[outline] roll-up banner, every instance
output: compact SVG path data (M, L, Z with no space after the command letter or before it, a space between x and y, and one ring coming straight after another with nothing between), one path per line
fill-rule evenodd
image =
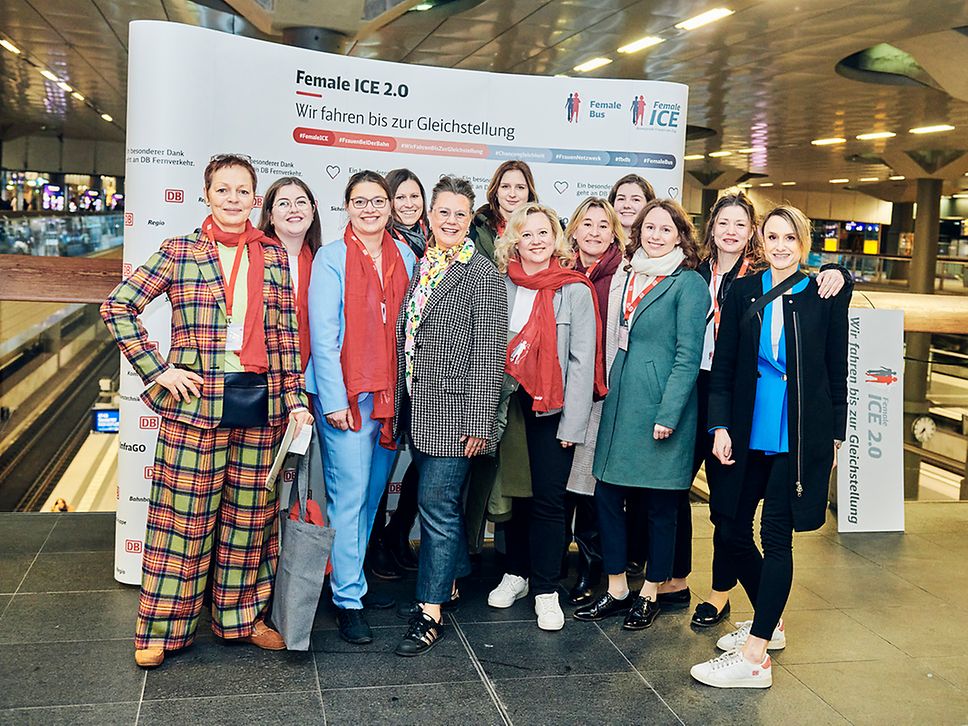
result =
M324 240L342 239L344 186L352 173L366 168L384 172L405 166L416 173L428 191L442 174L455 174L472 180L480 205L493 170L504 160L521 159L532 167L540 200L566 219L587 195L605 196L616 179L633 172L648 178L659 196L681 199L688 88L679 84L631 80L535 77L416 66L327 54L170 23L142 20L130 24L129 47L124 265L127 272L146 261L165 238L192 232L205 217L202 173L212 154L236 152L251 156L258 175L258 189L263 190L279 175L300 175L317 195ZM144 385L126 362L122 362L121 413L116 579L131 583L140 582L140 560L158 419L137 400ZM170 307L159 298L142 317L155 344L167 355Z
M847 398L848 408L847 434L838 454L837 491L838 531L846 532L904 531L903 434L903 311L849 309Z

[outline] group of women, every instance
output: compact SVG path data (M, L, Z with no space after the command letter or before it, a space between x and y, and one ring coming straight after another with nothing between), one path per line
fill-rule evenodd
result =
M278 178L265 193L259 226L249 223L256 193L256 171L244 155L218 155L205 167L204 191L211 213L191 236L172 238L115 289L100 310L131 366L148 385L141 399L162 417L152 484L136 636L136 662L151 668L193 640L206 588L211 592L213 632L267 649L283 649L284 639L265 622L278 551L275 498L263 483L288 420L316 427L321 444L328 516L336 532L330 580L341 638L353 644L371 643L373 634L364 617L365 563L380 577L417 569L416 602L402 611L410 622L395 652L409 657L429 651L444 634L443 612L456 604L486 517L497 523L506 572L486 599L502 609L531 594L538 627L552 632L565 626L557 587L570 540L579 544L578 578L567 597L575 619L589 622L622 615L626 630L648 629L663 609L688 606L692 522L687 490L705 461L715 528L712 591L692 615L697 628L719 624L729 615L729 592L739 581L754 604L755 616L716 643L726 654L691 669L696 680L719 687L768 687L772 682L768 649L785 647L782 613L792 584L792 533L823 525L829 472L846 426L846 310L851 289L845 270L824 270L814 279L800 271L810 248L809 220L792 206L773 209L760 224L747 197L728 193L712 209L702 246L687 214L675 200L657 199L648 181L632 173L616 181L608 198L586 198L563 227L556 211L540 204L530 168L513 160L497 168L480 209L468 180L442 175L427 199L421 181L409 170L352 175L342 200L348 220L341 238L322 246L317 201L302 179ZM172 302L171 350L166 361L150 343L138 315L162 294ZM411 451L397 510L385 520L386 485L400 446ZM753 518L762 499L762 555L753 540ZM415 556L408 534L419 513L420 547ZM645 576L637 592L631 592L629 574Z

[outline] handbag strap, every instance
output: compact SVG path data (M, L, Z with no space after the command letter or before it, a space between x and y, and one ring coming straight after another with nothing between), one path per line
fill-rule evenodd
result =
M308 513L307 508L309 488L309 481L311 466L311 462L313 451L312 441L305 454L300 457L300 463L297 471L296 480L296 489L299 503L300 519L303 521L308 521Z
M746 311L743 318L743 323L746 323L759 313L770 303L792 288L797 284L806 278L806 274L799 270L782 282L772 288L754 301L753 303Z

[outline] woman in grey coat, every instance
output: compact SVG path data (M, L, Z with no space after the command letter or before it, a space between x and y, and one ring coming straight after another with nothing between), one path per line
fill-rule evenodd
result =
M509 314L507 371L516 388L508 405L519 405L523 417L532 486L531 498L515 497L506 530L507 572L498 586L489 594L488 604L503 609L531 591L535 596L535 611L539 628L559 631L565 622L556 591L565 534L565 489L572 463L574 445L584 443L598 374L600 394L604 388L601 336L593 287L585 276L572 270L573 256L554 211L531 202L514 213L494 252L499 269L504 272Z

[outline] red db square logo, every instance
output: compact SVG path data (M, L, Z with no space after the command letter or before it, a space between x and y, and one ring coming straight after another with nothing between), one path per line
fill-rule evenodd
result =
M157 429L160 425L160 417L156 416L141 416L139 422L140 429Z
M263 204L264 197L261 195L256 195L255 200L255 204L253 205L257 208L261 208Z
M125 278L129 277L133 271L133 265L130 263L122 263L122 277Z
M133 212L124 212L124 226L129 227L134 227L134 216Z
M145 466L144 469L144 478L147 480L152 480L154 475L154 466Z
M164 196L165 194L165 202L170 203L184 203L184 191L181 189L165 189Z
M296 479L296 469L284 469L283 480L286 482L294 482Z
M143 544L141 540L126 539L124 544L125 548L125 552L130 553L142 553Z

